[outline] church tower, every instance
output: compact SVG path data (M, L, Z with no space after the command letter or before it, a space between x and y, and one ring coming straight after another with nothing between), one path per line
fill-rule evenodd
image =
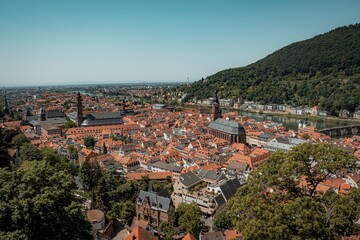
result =
M212 109L211 114L213 122L214 121L219 118L222 118L222 114L221 112L219 100L217 95L217 91L215 91L215 100L212 104Z
M41 107L40 112L40 120L42 121L46 121L46 114L45 107Z
M83 122L83 109L81 96L79 91L77 94L77 126L80 127L82 122Z
M4 104L3 109L4 115L6 115L10 114L10 108L7 100L5 87L4 86L3 94Z

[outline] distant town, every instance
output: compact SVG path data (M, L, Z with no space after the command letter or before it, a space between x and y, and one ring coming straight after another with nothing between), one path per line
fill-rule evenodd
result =
M234 196L239 188L248 184L249 175L278 151L286 153L303 144L327 144L348 154L359 161L360 157L360 124L331 129L319 130L304 123L299 125L297 130L288 129L279 123L270 121L259 122L234 111L223 112L222 108L288 113L304 115L327 116L327 112L321 111L316 107L291 107L284 105L264 105L253 102L235 102L229 99L219 99L214 92L214 98L193 102L191 109L180 102L186 95L179 94L176 99L170 99L168 93L173 86L166 84L136 84L104 87L105 86L74 86L3 89L1 105L1 130L13 134L12 139L23 135L25 144L10 144L7 151L12 166L20 166L26 158L32 156L28 143L42 151L49 149L58 155L64 157L77 169L73 176L76 186L75 192L81 201L85 218L91 225L91 235L97 239L242 239L243 233L234 227L222 228L218 220L226 209L226 205ZM348 196L352 188L360 188L360 176L359 171L349 166L338 173L330 174L318 184L315 189L320 196L332 191L341 196ZM89 181L95 171L112 173L118 184L106 190L104 184L115 184L104 180L103 185ZM187 211L196 211L193 215L194 224L201 227L195 229L193 225L189 226L181 219L186 217ZM343 110L340 117L360 119L360 111L351 116ZM111 195L118 190L120 195Z

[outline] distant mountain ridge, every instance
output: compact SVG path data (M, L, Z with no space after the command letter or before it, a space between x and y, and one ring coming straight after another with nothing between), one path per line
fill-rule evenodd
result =
M185 85L181 86L180 90L188 92L187 100L196 97L200 99L211 97L215 89L220 91L220 97L262 102L266 104L271 103L284 103L296 106L300 105L317 106L334 114L344 108L352 112L360 109L360 23L335 29L327 33L316 36L310 39L291 44L248 66L223 70L206 78L195 82L189 88Z

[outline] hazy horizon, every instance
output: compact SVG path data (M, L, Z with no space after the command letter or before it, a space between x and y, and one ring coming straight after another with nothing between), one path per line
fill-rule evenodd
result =
M253 2L235 1L139 1L120 2L111 0L106 1L62 0L64 1L48 0L28 1L24 0L0 1L0 86L19 86L97 84L111 84L151 82L180 82L195 81L224 69L245 66L263 58L275 51L291 43L307 39L339 27L360 22L358 11L360 7L360 1L303 1L299 2L279 1L268 2L264 1Z

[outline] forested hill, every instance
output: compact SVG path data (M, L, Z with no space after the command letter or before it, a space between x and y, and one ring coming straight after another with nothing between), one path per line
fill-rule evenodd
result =
M307 40L291 44L246 67L234 68L221 71L213 75L195 82L190 87L182 86L180 90L184 90L190 94L187 99L195 97L201 99L211 97L215 89L219 90L220 97L254 101L265 103L284 103L296 106L300 105L317 106L334 114L343 108L353 111L360 109L360 24L357 24L339 28Z

